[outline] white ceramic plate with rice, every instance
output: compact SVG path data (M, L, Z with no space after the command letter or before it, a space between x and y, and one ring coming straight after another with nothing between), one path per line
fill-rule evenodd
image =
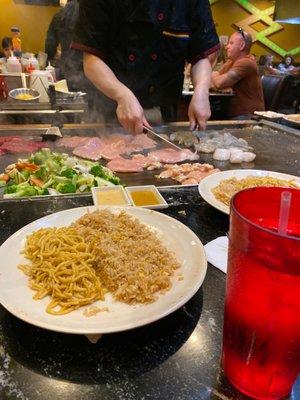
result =
M294 180L295 184L300 187L300 178L292 175L270 171L259 170L245 169L240 169L238 170L232 170L222 171L208 176L201 181L198 186L199 192L203 199L212 206L221 211L229 215L230 211L230 207L218 200L214 195L212 191L221 181L232 178L242 179L250 176L261 177L265 177L269 176L275 178L287 180Z
M117 207L109 209L113 212L118 212L123 209L156 232L163 245L169 250L174 252L177 259L182 266L174 272L171 289L164 294L160 294L155 302L148 304L130 305L114 300L108 292L104 301L97 301L91 305L102 309L107 307L109 311L100 312L93 316L87 318L82 312L91 306L82 307L68 314L56 316L48 314L45 310L46 306L49 302L49 297L39 300L33 300L34 292L28 286L28 278L18 267L19 263L29 262L19 253L24 247L26 236L41 228L68 226L86 213L101 208L92 206L72 209L55 213L37 220L19 230L3 243L0 249L0 302L8 311L17 317L29 323L39 327L59 332L78 334L102 334L122 331L142 326L160 319L175 311L187 302L199 289L204 279L207 267L207 263L203 246L197 236L185 225L170 217L148 209L131 207L127 208Z

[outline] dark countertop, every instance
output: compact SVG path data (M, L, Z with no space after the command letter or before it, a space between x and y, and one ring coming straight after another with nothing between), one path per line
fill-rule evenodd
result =
M52 332L34 327L14 317L0 306L0 400L55 400L59 398L65 400L99 399L104 400L140 400L144 399L181 400L212 399L210 400L248 399L236 391L222 376L219 364L222 329L225 275L209 264L206 277L202 286L193 298L183 307L161 320L144 327L121 333L104 335L97 344L91 344L86 337ZM171 206L163 212L186 224L197 234L204 244L218 236L226 234L228 227L228 216L217 211L203 201L198 194L197 188L160 189ZM26 224L38 218L60 210L92 204L90 195L74 197L71 196L17 201L0 201L0 237L1 243L14 232ZM298 379L290 399L300 399L300 379Z

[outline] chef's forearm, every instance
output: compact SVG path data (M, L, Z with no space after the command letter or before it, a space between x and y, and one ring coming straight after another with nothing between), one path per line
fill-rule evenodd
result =
M84 71L87 78L93 83L95 87L108 97L117 102L130 91L124 84L119 81L113 72L106 63L99 58L93 55L88 53L84 53L83 61Z
M211 76L212 70L210 62L208 58L206 58L198 61L197 63L193 65L192 70L192 80L194 89L194 93L195 92L203 93L208 95L209 90L211 81Z

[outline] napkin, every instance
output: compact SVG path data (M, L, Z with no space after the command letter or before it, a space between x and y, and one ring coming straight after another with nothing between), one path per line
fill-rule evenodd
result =
M227 272L227 267L228 245L228 237L226 236L222 236L215 239L208 243L204 246L206 254L207 259L211 264L225 273Z

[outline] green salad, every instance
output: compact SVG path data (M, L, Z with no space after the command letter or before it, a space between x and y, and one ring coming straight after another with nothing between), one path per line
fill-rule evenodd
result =
M51 152L49 148L43 148L26 159L19 159L17 163L9 165L0 176L0 187L4 187L4 198L11 198L29 196L48 195L89 192L93 186L111 186L120 184L120 179L109 169L96 162L87 161L64 153Z

